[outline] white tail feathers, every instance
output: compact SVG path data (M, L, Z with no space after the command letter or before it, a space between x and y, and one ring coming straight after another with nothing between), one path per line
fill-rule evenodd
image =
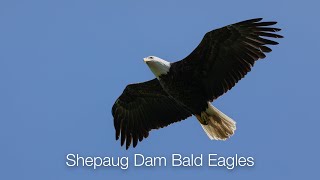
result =
M208 124L206 125L200 123L202 127L208 136L211 140L225 140L227 139L234 134L234 132L236 129L236 122L213 106L211 103L208 103L208 107L205 112L201 112L201 115L196 115L197 119L201 122L205 122Z

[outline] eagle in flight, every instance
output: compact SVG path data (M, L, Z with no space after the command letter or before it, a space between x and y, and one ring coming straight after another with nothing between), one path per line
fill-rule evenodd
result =
M114 124L116 140L121 139L121 146L125 144L127 150L132 143L134 147L145 138L147 138L151 130L165 127L171 124L185 119L193 115L197 118L208 137L213 140L225 140L234 134L236 127L236 122L213 106L211 102L228 91L241 79L250 71L256 61L266 57L265 53L273 51L266 45L277 45L278 43L269 38L282 38L283 36L275 34L282 29L270 27L278 22L261 22L262 18L257 18L240 22L207 32L198 46L186 57L179 61L172 63L155 56L150 56L143 59L153 73L156 78L145 82L127 85L123 92L115 102L112 108L112 114L114 118Z

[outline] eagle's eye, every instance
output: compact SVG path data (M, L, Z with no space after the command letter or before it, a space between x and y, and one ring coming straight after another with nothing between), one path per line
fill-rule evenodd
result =
M149 59L153 59L153 57L149 57Z

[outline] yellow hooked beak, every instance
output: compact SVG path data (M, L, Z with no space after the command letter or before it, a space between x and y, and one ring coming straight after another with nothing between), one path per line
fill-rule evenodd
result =
M144 62L146 63L150 61L148 58L143 58Z

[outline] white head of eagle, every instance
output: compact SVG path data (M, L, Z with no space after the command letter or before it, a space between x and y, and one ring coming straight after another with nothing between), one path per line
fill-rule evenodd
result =
M170 69L170 62L164 60L158 57L154 56L149 56L145 58L144 57L144 61L148 66L155 76L159 79L160 76L168 73Z

